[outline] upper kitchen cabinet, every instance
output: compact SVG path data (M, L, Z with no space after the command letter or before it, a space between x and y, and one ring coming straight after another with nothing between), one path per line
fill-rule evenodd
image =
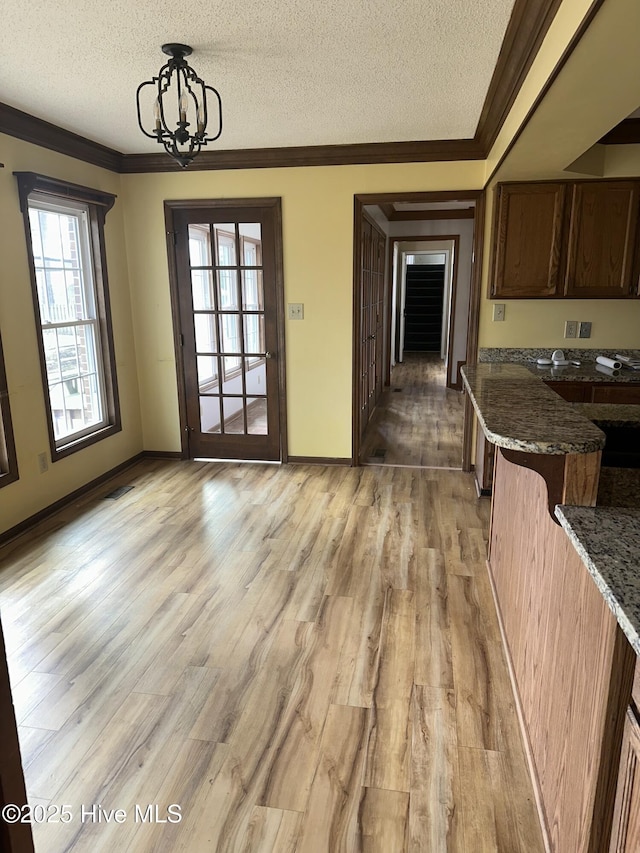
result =
M561 286L561 245L567 188L565 183L548 183L504 184L498 186L495 240L495 260L491 296L503 298L532 298L553 296L557 295Z
M618 182L598 182L578 183L572 186L570 225L564 292L567 296L585 298L595 297L604 298L627 296L637 291L638 273L633 264L640 255L636 247L639 201L638 183L630 181Z
M494 257L490 296L496 298L618 298L638 295L640 244L638 237L640 199L640 183L635 181L594 181L498 184L494 239Z

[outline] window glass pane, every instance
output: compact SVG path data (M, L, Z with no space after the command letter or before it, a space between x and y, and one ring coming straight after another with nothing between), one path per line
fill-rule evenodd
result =
M192 297L194 310L201 310L214 309L214 294L213 273L209 270L192 270L191 274L192 284Z
M190 265L194 267L211 266L211 244L210 229L208 224L192 224L188 226L188 237Z
M268 433L267 410L267 403L266 398L247 398L247 433L255 435L265 435Z
M215 356L197 356L197 368L199 391L204 392L212 390L212 387L217 384L218 376L218 358Z
M235 226L232 222L225 224L214 224L214 230L216 239L217 253L217 264L220 266L234 266L237 264L236 255L236 245Z
M201 431L211 433L218 434L221 432L220 423L220 398L217 396L199 396L200 412L200 419Z
M43 341L47 375L49 384L55 383L61 379L61 372L57 340L57 333L56 329L45 329L43 332Z
M55 438L62 439L93 425L101 423L102 418L102 410L99 391L99 383L96 374L88 374L78 378L72 379L54 384L49 387L49 394Z
M243 308L246 310L263 310L264 306L263 287L263 275L262 270L242 270Z
M216 329L216 314L194 314L196 352L201 353L211 353L218 352L216 342L217 338Z
M244 398L227 397L223 397L224 431L227 434L245 434L244 423Z
M243 314L244 330L245 352L248 354L264 354L264 314Z
M238 310L237 270L227 270L219 269L217 272L219 288L219 310Z

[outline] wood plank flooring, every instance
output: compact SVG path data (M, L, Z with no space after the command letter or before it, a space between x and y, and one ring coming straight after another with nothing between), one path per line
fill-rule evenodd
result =
M363 464L403 465L420 467L461 468L464 409L464 399L460 392L446 387L445 365L437 353L405 353L403 363L398 363L392 370L390 387L385 389L367 427L363 439L360 458Z
M275 466L145 460L0 551L0 601L28 792L33 805L70 805L72 821L34 825L37 852L86 851L276 853L401 853L541 853L543 847L486 571L487 504L476 499L471 476L453 471L382 467ZM140 822L149 804L165 819L171 803L181 807L180 823ZM117 484L135 487L116 501L98 499ZM93 803L102 809L100 822L80 815ZM122 824L106 818L114 808L127 812Z

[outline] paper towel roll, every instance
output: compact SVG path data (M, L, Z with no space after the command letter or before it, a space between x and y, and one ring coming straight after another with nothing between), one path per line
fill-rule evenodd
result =
M604 356L599 355L596 359L597 363L614 370L619 370L622 366L621 362L611 358Z

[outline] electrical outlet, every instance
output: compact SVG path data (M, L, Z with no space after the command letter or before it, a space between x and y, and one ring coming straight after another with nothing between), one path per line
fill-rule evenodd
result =
M38 454L38 463L39 473L45 473L48 469L48 462L46 452L41 452L43 453Z
M589 321L581 321L579 324L579 332L578 334L579 338L590 338L591 336L592 323Z
M564 338L577 338L577 333L578 321L574 321L567 320L565 323Z
M301 303L288 303L288 319L293 320L302 320L304 317L304 305Z
M493 321L504 321L505 317L505 304L501 303L493 303Z

